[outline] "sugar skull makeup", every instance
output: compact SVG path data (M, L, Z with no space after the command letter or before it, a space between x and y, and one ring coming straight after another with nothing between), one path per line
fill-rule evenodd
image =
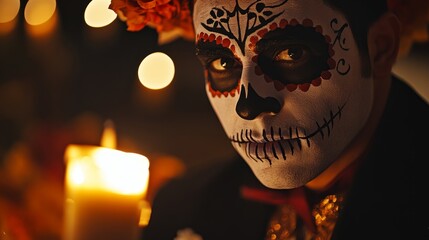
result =
M335 160L362 128L367 119L372 106L373 93L372 78L362 78L359 53L350 28L344 16L339 12L331 8L320 0L269 0L265 1L253 0L247 1L201 0L196 2L194 9L194 19L197 54L205 67L206 87L208 97L223 127L233 146L249 165L256 176L265 186L281 189L294 188L305 184L323 171Z

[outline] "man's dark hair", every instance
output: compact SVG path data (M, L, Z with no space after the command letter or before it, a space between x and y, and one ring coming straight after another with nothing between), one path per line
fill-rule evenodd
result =
M368 31L371 25L380 17L387 12L387 0L324 0L326 4L327 4L343 13L347 19L349 23L355 39L357 43L362 59L362 74L365 76L369 76L371 72L371 67L369 61L367 38Z

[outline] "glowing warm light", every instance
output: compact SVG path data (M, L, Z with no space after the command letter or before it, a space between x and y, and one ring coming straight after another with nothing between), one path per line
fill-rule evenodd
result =
M66 147L65 158L67 164L65 181L66 189L64 232L64 240L89 239L116 239L133 240L138 239L139 231L139 226L145 226L150 213L150 206L141 204L146 195L149 177L149 161L145 156L134 153L125 152L111 148L88 145L76 145L72 144ZM101 143L112 146L116 144L116 139L112 141L104 138L116 138L112 122L107 120Z
M142 194L146 193L148 182L148 174L149 161L145 156L134 153L123 152L115 149L116 145L116 134L114 128L113 121L106 121L101 141L103 147L91 146L71 145L66 148L66 157L68 169L68 180L70 185L86 188L95 188L126 195L129 194Z
M114 125L112 121L109 120L105 122L105 125L103 133L101 140L101 146L103 147L112 148L116 148L116 133L114 129Z
M0 23L4 23L12 21L17 15L19 11L20 5L20 0L0 0Z
M38 25L32 25L28 23L25 25L25 29L29 36L35 37L36 38L42 38L48 36L49 36L54 32L57 27L58 23L58 16L57 12L54 12L53 16L46 21Z
M87 6L85 10L84 17L86 24L92 27L97 28L106 26L113 22L116 19L117 15L114 11L108 8L110 4L111 0L92 0Z
M100 171L100 175L106 188L118 193L125 194L143 194L147 188L147 170L149 166L147 158L141 155L132 153L126 153L119 151L111 151L113 149L101 148L96 152L94 153L95 163Z
M174 64L172 60L169 56L164 53L156 52L151 54L144 58L140 65L138 69L138 76L141 83L146 87L150 89L161 89L169 85L172 81L174 76L175 70Z
M56 1L54 0L29 0L25 6L24 15L26 22L31 25L40 25L46 22L54 15L56 8Z
M84 169L82 169L82 165L80 164L76 164L76 161L75 163L71 163L68 167L69 167L69 174L70 182L75 183L73 184L79 185L83 184L85 182L85 178Z
M67 162L68 172L68 184L74 187L92 190L102 190L107 192L111 192L124 195L141 195L146 192L148 183L148 173L149 161L145 156L134 153L128 153L109 148L86 146L69 145L66 156L74 156L73 158L69 158Z
M13 20L8 22L2 23L0 23L0 35L5 35L11 33L14 29L17 24L15 23L17 23L17 19L16 18Z

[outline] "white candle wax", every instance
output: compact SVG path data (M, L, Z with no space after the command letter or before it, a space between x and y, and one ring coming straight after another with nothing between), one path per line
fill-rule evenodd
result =
M141 155L133 153L128 153L113 149L93 146L69 145L65 155L67 164L66 177L66 199L64 240L94 240L98 239L109 240L137 240L139 236L140 205L146 194L149 174L149 162L147 158Z

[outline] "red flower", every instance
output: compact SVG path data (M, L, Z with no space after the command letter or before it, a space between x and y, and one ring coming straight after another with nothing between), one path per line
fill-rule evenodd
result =
M185 0L112 0L109 8L116 12L121 20L126 22L128 31L138 31L147 26L154 28L160 33L170 32L174 30L180 30L179 34L186 38L190 39L194 39L194 34L190 9L189 8L189 2Z

